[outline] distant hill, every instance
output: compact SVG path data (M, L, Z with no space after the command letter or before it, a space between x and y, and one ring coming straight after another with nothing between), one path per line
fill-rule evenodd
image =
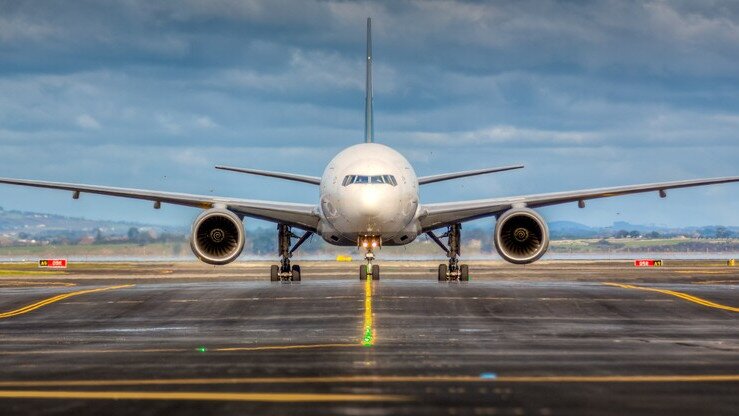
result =
M185 237L189 232L189 224L181 226L169 226L121 221L95 220L51 214L13 210L4 210L0 207L0 237L27 238L52 238L61 236L76 237L86 235L103 234L110 237L126 236L132 228ZM548 224L552 239L609 238L625 233L636 233L643 236L650 234L654 238L658 233L661 237L682 236L715 238L732 237L739 238L739 226L703 226L673 227L662 225L633 224L621 221L615 222L610 226L593 227L572 221L553 221ZM466 239L479 239L486 246L492 237L493 229L479 226L464 227L463 234ZM276 234L272 228L267 229L259 228L247 231L247 235L255 240L263 240L264 246L272 248Z
M0 234L8 236L22 234L34 237L56 236L61 234L76 233L88 234L99 231L111 236L126 235L131 228L149 229L173 234L186 233L188 227L176 227L119 221L92 220L78 217L69 217L60 215L12 210L7 211L0 208Z
M631 233L635 232L640 235L650 235L654 236L659 235L664 237L679 236L706 237L712 238L735 237L739 237L739 226L723 226L719 225L701 226L673 227L663 225L645 224L634 224L622 221L614 222L612 226L593 227L570 221L552 221L549 225L551 236L554 239L597 238L603 238L617 236L625 232Z

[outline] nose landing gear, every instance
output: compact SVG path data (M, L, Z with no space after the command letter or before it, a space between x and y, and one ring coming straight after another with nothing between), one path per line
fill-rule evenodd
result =
M358 241L358 247L365 249L365 258L366 264L361 265L359 271L359 279L363 281L369 278L376 281L380 279L380 265L373 265L372 262L374 259L373 249L376 248L381 247L381 241L378 237L361 237Z
M270 269L270 281L301 281L301 270L299 265L291 265L290 259L293 252L309 238L313 233L307 230L302 236L298 236L291 232L291 228L284 224L278 224L278 251L281 258L280 265L272 265ZM291 242L292 238L298 238L298 241L291 248Z
M453 224L448 229L446 233L441 236L437 236L431 231L427 232L427 235L446 252L449 259L448 264L440 264L438 270L438 281L469 281L469 269L467 264L459 264L459 258L461 242L461 224ZM440 238L447 237L448 247L444 245Z

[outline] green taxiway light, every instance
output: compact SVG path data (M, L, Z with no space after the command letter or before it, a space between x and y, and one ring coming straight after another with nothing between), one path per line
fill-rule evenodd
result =
M202 346L195 349L199 352L207 352L207 348L203 346Z
M372 329L373 328L369 327L365 329L365 334L362 341L362 345L366 347L371 347L374 343L373 338Z

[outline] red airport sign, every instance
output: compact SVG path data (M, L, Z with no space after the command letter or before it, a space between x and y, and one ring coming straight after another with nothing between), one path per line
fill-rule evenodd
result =
M662 260L648 259L639 259L634 261L634 266L637 267L657 267L662 266Z
M67 268L67 259L41 259L40 258L38 267L41 268Z

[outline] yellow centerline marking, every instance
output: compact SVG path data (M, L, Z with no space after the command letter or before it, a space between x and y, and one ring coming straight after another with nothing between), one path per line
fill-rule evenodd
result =
M665 375L640 375L556 375L534 376L500 376L489 378L477 376L457 376L451 375L429 376L396 376L362 375L306 377L195 378L165 379L92 380L28 381L1 381L0 387L75 387L98 386L154 386L197 385L258 384L314 384L337 383L508 383L652 383L727 382L739 382L739 374Z
M233 351L256 351L281 350L304 349L334 348L347 347L356 347L356 343L335 343L333 344L316 344L294 345L261 346L245 347L234 347L216 348L208 351L226 352Z
M363 333L360 342L362 346L369 347L373 346L375 342L375 333L373 325L372 302L372 288L371 277L367 275L364 287L364 320Z
M713 308L725 310L733 312L739 312L739 308L729 306L717 303L701 298L681 292L663 289L652 288L625 284L613 283L603 283L606 285L628 289L632 289L655 292L677 297L694 303Z
M130 287L135 286L130 284L126 285L111 286L102 288L83 290L61 294L53 297L48 298L26 306L17 309L2 313L0 313L0 319L7 318L27 313L35 310L47 305L72 297L86 294L99 292Z
M0 390L0 398L28 399L94 399L117 400L123 399L136 400L181 400L204 401L240 401L263 402L348 402L407 401L411 399L407 396L358 394L324 394L302 393L232 393L210 392L147 392L125 391L40 391L34 390L26 391Z
M69 287L76 286L76 283L66 282L42 281L0 281L0 287L11 287L18 286L22 287L29 286L40 286L44 287L65 286Z

